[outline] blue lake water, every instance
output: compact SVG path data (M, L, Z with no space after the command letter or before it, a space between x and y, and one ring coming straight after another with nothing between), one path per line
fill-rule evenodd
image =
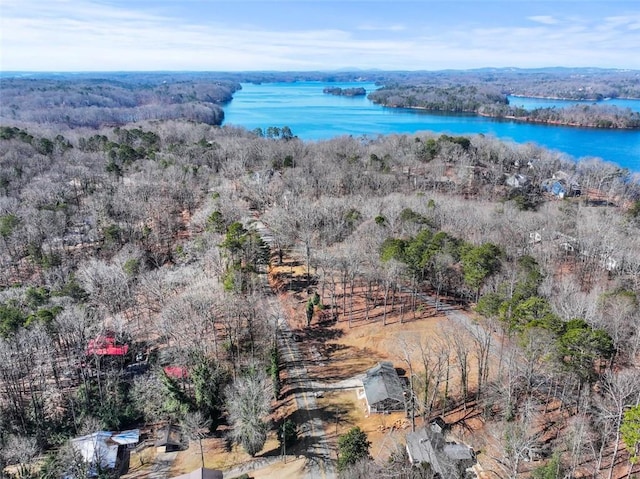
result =
M243 84L243 89L234 94L234 99L225 106L225 124L241 126L248 129L289 126L294 134L305 140L320 140L342 135L373 136L395 133L415 133L421 131L454 134L483 134L518 143L532 143L564 153L575 159L597 157L640 173L640 130L607 130L544 125L493 119L471 115L434 114L417 110L388 108L376 105L364 97L345 97L323 94L324 86L335 86L343 88L364 87L368 93L377 88L373 83L343 83L297 82L288 83ZM562 106L569 102L516 97L511 99L513 104L520 104L529 107ZM640 100L609 100L610 103L640 111Z

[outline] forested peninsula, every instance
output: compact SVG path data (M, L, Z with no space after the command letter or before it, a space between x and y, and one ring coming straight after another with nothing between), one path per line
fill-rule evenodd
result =
M511 72L462 72L409 76L399 81L392 81L367 96L373 102L387 107L424 109L429 111L477 114L490 117L530 122L582 127L633 129L640 128L640 113L624 108L594 103L585 103L590 100L594 102L609 98L640 98L640 75L636 72L569 72L552 70L544 72L515 73ZM540 98L578 100L586 104L560 108L540 108L529 110L509 105L508 95L529 96Z
M92 77L85 74L80 75L3 78L0 84L0 116L3 120L59 124L71 127L90 127L95 128L105 125L123 125L127 123L152 119L187 119L213 125L220 125L224 118L222 104L232 99L232 94L241 87L237 82L215 79L203 74L181 74L178 79L169 74L106 74L102 77Z

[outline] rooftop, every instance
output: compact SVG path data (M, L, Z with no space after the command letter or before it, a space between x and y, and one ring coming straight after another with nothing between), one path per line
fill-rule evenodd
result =
M368 403L371 405L389 399L404 402L404 390L402 382L391 362L379 362L377 365L367 371L363 380L363 384Z

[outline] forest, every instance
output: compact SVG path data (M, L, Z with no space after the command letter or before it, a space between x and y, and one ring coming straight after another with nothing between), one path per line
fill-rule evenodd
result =
M588 104L565 108L540 108L529 111L509 105L508 95L595 101L610 98L640 98L640 73L633 71L578 69L553 69L531 70L503 69L481 69L464 71L424 72L322 72L154 73L105 73L98 76L89 74L32 74L1 77L0 90L3 100L0 104L0 118L15 121L58 124L73 128L123 125L132 122L154 119L187 119L219 126L224 120L223 104L232 99L233 93L241 88L241 83L312 81L328 83L339 81L374 81L381 87L367 95L376 104L397 108L418 108L432 111L477 114L498 118L582 127L640 129L640 113L610 105ZM363 88L342 89L337 87L324 87L323 92L334 95L357 96L368 94Z
M381 88L369 94L368 98L377 104L397 108L418 108L432 111L481 114L485 116L523 121L583 127L636 129L640 127L640 113L624 108L593 103L562 108L540 108L529 110L509 105L508 95L543 98L597 101L612 98L638 98L640 91L640 75L636 72L622 72L594 73L559 70L551 70L543 72L446 72L429 75L408 75L403 80L391 79Z
M104 79L73 75L69 78L29 77L3 78L0 87L1 100L0 107L0 117L9 120L43 123L56 123L72 128L85 126L95 128L105 125L123 125L127 123L152 119L186 119L214 125L223 123L224 114L221 104L231 100L233 92L240 88L239 83L213 79L204 75L180 75L179 81L169 75L128 75L106 74Z
M127 83L82 78L68 85L47 78L31 84L29 79L2 80L3 101L0 140L0 469L6 477L85 477L92 472L68 440L98 430L122 430L177 423L192 443L215 437L242 448L251 457L260 455L268 438L276 436L305 456L305 433L279 407L294 387L281 345L287 311L280 299L286 295L304 316L299 335L327 334L337 326L352 328L355 295L361 290L367 320L384 329L395 310L415 319L429 307L425 295L451 305L473 318L473 327L449 332L449 342L429 342L419 365L408 358L413 413L425 421L460 407L476 412L492 435L492 449L478 456L495 477L633 477L639 470L640 426L640 185L626 170L594 158L576 162L532 144L507 143L488 136L450 136L424 132L364 139L347 136L312 143L301 140L285 125L272 126L267 133L217 125L223 101L239 87L233 79ZM407 466L401 452L382 462L368 459L367 438L355 429L336 440L340 477L435 477L432 470ZM277 266L297 257L300 274L289 273L288 292L275 293L267 281ZM581 186L578 193L561 198L541 186L553 180ZM477 88L475 98L492 97L494 89ZM113 477L117 472L99 469L99 477ZM199 118L199 107L212 113ZM532 451L543 451L533 464ZM108 347L123 353L103 354Z
M577 100L591 100L596 101L608 98L640 98L640 74L633 70L613 70L589 68L554 68L532 69L505 68L501 69L486 68L482 69L459 71L452 70L429 72L395 72L386 77L387 81L386 86L409 86L424 85L444 87L454 84L463 86L484 85L496 87L505 94L544 98L553 98Z

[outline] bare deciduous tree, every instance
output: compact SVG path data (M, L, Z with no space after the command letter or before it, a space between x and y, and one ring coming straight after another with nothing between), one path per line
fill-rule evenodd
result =
M205 438L211 425L211 420L204 417L204 416L199 410L194 412L188 412L182 419L180 423L183 434L191 441L198 441L199 447L200 448L201 462L203 469L205 466L204 453L202 440Z
M226 395L226 402L230 422L232 426L232 436L236 442L240 443L249 454L254 456L261 450L265 443L267 434L267 426L266 419L270 409L271 387L271 382L262 369L255 369L248 374L238 377L228 389Z

